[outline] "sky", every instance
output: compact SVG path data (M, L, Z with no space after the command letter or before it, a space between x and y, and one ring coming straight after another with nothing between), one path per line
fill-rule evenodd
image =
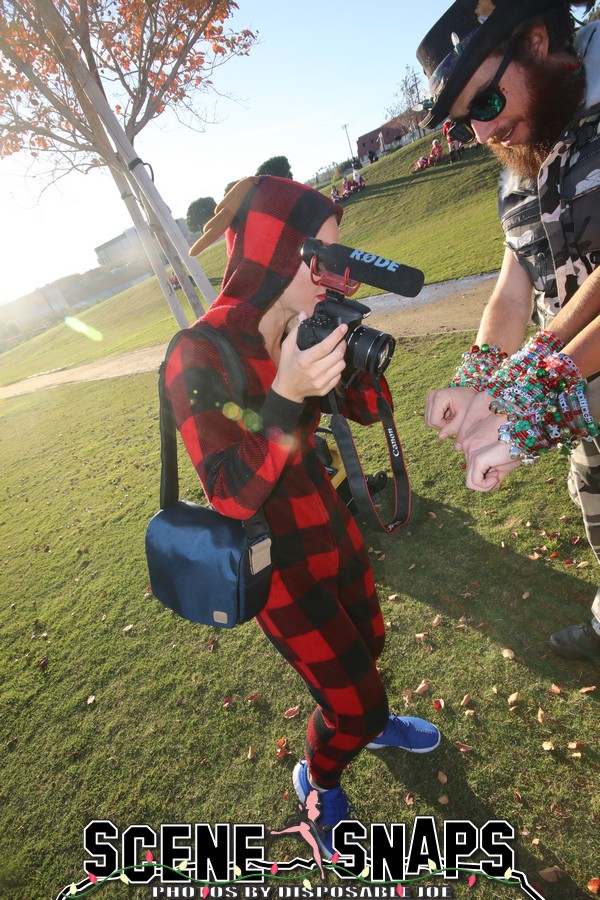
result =
M254 173L259 165L271 156L286 155L295 179L304 182L327 164L347 159L359 136L383 124L409 65L420 72L415 53L420 40L450 4L450 0L421 0L418 4L401 0L379 0L371 5L363 0L237 0L239 9L231 21L237 28L249 27L259 39L247 57L231 60L217 70L213 79L218 94L206 95L206 116L213 121L204 132L190 130L169 116L150 124L135 142L138 155L152 166L159 191L175 217L185 217L189 203L200 197L212 196L218 203L228 182ZM73 173L49 185L26 154L21 153L0 161L0 256L3 276L0 288L0 305L63 276L97 266L94 249L132 225L109 174L96 171L86 175Z

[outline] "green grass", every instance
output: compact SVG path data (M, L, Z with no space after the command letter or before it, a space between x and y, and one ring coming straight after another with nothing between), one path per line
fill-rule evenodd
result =
M468 151L459 165L446 164L416 175L410 174L410 165L431 139L427 138L378 161L366 170L367 189L345 202L341 231L341 242L380 253L423 270L429 283L491 271L499 267L502 255L502 235L496 211L497 164L487 152ZM12 383L41 372L87 363L133 350L167 342L176 329L172 315L154 277L81 314L78 319L102 335L102 340L93 341L72 330L63 321L44 333L0 356L0 385ZM200 261L212 283L218 287L225 266L225 245L222 241L201 253ZM363 285L357 297L378 292ZM185 303L190 322L194 317Z
M4 468L0 530L3 595L0 607L0 745L2 749L0 869L0 899L44 900L83 875L83 827L92 819L108 818L121 828L134 823L239 821L283 828L296 809L289 775L301 752L311 702L305 688L253 624L224 632L185 623L148 597L143 544L145 525L157 506L159 457L155 375L142 375L53 389L5 401L0 408L0 444ZM419 758L392 751L361 755L347 774L346 784L362 822L413 822L415 815L474 820L505 818L515 827L518 864L538 883L537 871L556 864L567 873L558 885L545 885L548 898L584 898L588 879L600 876L597 848L600 822L598 691L581 694L580 687L598 684L598 669L562 662L547 651L547 634L586 615L596 580L594 559L585 541L570 543L583 532L578 512L567 500L565 463L559 456L514 474L498 494L480 495L466 491L460 457L422 425L425 387L446 383L469 334L433 338L400 339L390 371L400 433L413 486L411 523L393 536L367 534L384 611L388 640L381 664L393 708L436 720L444 734L443 744L433 755ZM454 886L456 898L515 900L521 893L480 879L470 892L463 878ZM367 471L385 465L382 433L377 428L357 431ZM273 858L296 855L302 846L291 837L267 841ZM119 882L91 895L101 897L150 896L149 889L128 889ZM199 496L194 474L182 455L182 496ZM403 694L428 678L430 690L405 706ZM276 759L277 740L286 737L293 755ZM582 741L581 758L573 758L570 741ZM285 720L283 712L298 704L299 717ZM446 708L435 713L433 698L444 698ZM460 703L468 692L472 717ZM454 744L458 741L473 747L463 754ZM514 660L503 658L503 648L514 650ZM549 547L538 559L531 558L541 545ZM550 739L555 751L541 748Z
M183 622L148 596L142 534L158 503L159 445L155 374L61 387L4 401L0 408L0 448L4 465L0 525L3 601L0 606L1 778L0 899L45 900L83 875L83 827L92 819L109 818L122 829L133 823L252 821L281 829L296 812L289 775L301 753L311 703L305 688L253 624L221 632ZM366 534L387 625L387 645L381 664L393 708L433 719L443 730L444 742L431 757L416 758L391 751L360 755L347 774L346 784L362 822L413 822L415 815L471 820L506 819L515 827L518 864L537 883L540 870L556 864L567 873L561 883L544 885L549 898L585 898L587 880L600 876L597 853L600 821L598 693L579 690L598 683L598 669L563 662L548 652L547 634L587 615L597 579L594 558L584 538L579 514L567 499L565 461L551 456L536 468L516 472L498 493L483 496L466 491L460 457L422 424L426 388L446 383L471 334L399 339L390 375L413 492L411 523L393 536ZM365 172L369 189L346 203L341 240L423 268L429 282L494 270L500 263L502 244L496 213L497 166L487 155L469 151L459 166L445 166L414 176L408 170L421 149L417 143L379 161ZM62 325L0 357L0 383L165 342L176 327L153 279L84 313L80 318L103 334L102 342L91 342ZM355 430L366 471L387 467L381 429ZM522 894L480 879L470 892L462 878L454 888L456 897L511 900ZM202 264L215 284L223 271L225 249L221 243L202 254ZM268 840L271 857L295 856L301 847L290 837ZM182 453L182 497L202 495ZM150 896L118 883L101 889L99 897ZM405 705L404 694L425 678L430 691ZM286 737L293 755L276 758L277 740ZM286 721L284 710L300 704L300 716ZM445 709L435 712L433 698L444 698ZM473 747L461 753L456 741Z

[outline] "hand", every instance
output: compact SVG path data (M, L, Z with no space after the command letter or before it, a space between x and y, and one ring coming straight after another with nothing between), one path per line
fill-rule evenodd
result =
M295 402L303 402L307 396L325 396L337 385L346 366L345 357L347 343L343 340L348 325L342 324L318 344L305 350L300 350L297 345L298 325L291 330L281 345L281 354L277 374L272 385L273 390L282 396ZM306 312L301 312L299 318L300 322L307 318Z
M462 449L468 461L470 455L498 440L498 432L499 426L507 422L507 417L504 415L497 415L486 411L486 415L477 420L467 429L462 437L457 438L457 445L460 438L460 445L456 449ZM489 401L489 395L486 396Z
M456 436L455 449L458 451L462 450L466 453L471 452L466 445L467 436L477 431L479 424L489 419L495 423L496 437L498 426L507 420L506 418L490 414L489 407L492 397L487 391L483 391L477 393L464 415ZM475 449L474 445L471 443L471 449ZM489 441L484 442L488 443L493 439L491 436ZM480 440L479 446L483 445Z
M466 485L468 488L482 492L488 492L498 488L508 473L515 469L521 464L520 460L512 461L509 457L509 445L497 440L492 443L482 447L474 452L468 457Z
M444 439L458 432L468 408L476 396L476 392L468 387L452 387L435 390L429 393L426 401L425 422L429 427L439 428L438 438Z

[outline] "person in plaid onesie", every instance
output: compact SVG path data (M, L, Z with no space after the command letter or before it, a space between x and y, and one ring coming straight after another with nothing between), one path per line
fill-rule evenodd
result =
M309 268L301 261L300 248L307 237L318 237L326 243L337 242L342 208L311 188L273 175L243 179L227 194L190 253L195 254L226 232L228 259L220 295L200 321L223 331L242 361L248 381L246 409L240 410L233 402L227 374L212 343L183 336L167 362L166 383L179 431L211 504L222 514L245 520L262 508L272 531L273 576L268 602L256 620L264 633L305 682L317 705L308 723L305 758L294 769L294 786L301 802L316 788L322 806L315 833L325 855L333 854L332 827L350 814L349 802L339 783L343 771L362 749L395 746L413 752L428 752L440 744L439 730L422 719L390 715L385 689L375 663L384 646L384 627L367 552L354 519L336 493L315 451L314 434L320 419L320 399L337 386L345 366L345 324L307 351L296 347L297 322L311 315L321 289L311 282ZM377 420L376 395L370 376L363 372L345 393L341 411L366 426ZM382 378L382 388L391 403L388 386Z

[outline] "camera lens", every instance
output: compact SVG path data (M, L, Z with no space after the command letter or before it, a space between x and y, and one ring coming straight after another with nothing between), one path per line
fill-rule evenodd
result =
M357 326L347 337L348 350L346 356L348 362L357 369L377 376L383 374L392 358L395 347L395 340L391 335L363 326Z

